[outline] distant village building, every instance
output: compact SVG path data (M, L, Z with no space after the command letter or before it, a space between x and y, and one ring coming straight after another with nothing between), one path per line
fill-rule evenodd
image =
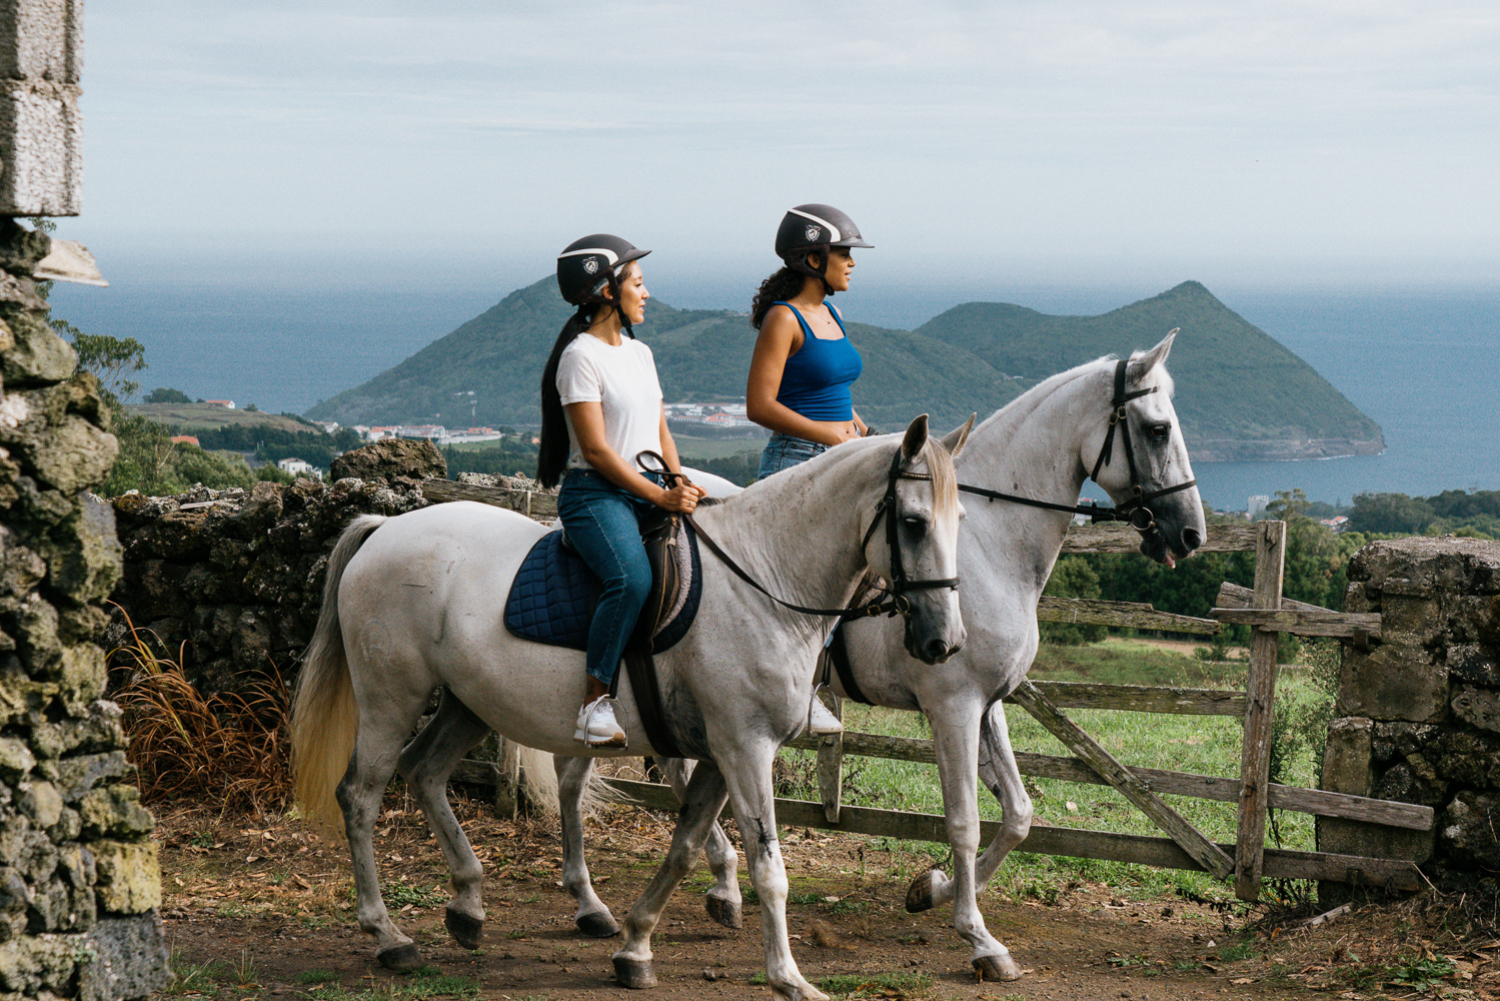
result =
M323 429L326 434L332 434L342 426L338 422L330 421L315 421L314 423Z
M388 438L395 437L400 429L400 426L372 426L367 428L363 429L362 433L370 442L379 441Z
M235 409L235 403L231 400L206 400L205 402L210 405L218 405L230 409Z
M410 426L403 426L397 429L396 433L400 438L438 440L447 437L447 431L444 426L436 425L414 425Z
M1349 519L1347 516L1340 515L1332 518L1324 519L1320 519L1320 524L1332 530L1338 534L1348 529Z
M278 460L277 465L280 470L294 476L307 475L322 480L321 470L302 459L293 457Z
M183 443L201 447L199 439L195 436L189 435L179 435L171 437L170 441L174 444Z

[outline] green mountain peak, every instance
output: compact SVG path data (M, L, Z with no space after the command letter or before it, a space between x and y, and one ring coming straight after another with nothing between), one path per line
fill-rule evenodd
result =
M891 427L927 411L938 427L956 425L974 410L987 415L1048 375L1103 355L1148 348L1173 328L1181 328L1169 362L1177 387L1175 405L1195 460L1306 458L1377 452L1385 448L1380 429L1301 359L1225 306L1201 282L1186 281L1157 295L1096 316L1053 316L1016 304L974 302L957 305L910 332L850 322L849 331L865 362L864 374L854 388L856 406L867 421ZM346 424L536 425L539 421L539 378L557 333L571 313L549 277L511 293L491 308L386 372L311 409L307 416ZM652 348L668 401L723 402L742 399L755 334L744 314L717 310L680 310L653 299L636 334Z

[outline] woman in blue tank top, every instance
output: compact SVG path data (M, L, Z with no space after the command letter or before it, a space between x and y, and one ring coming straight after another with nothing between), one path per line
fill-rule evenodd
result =
M752 304L751 323L759 331L747 382L747 413L750 419L774 432L764 449L758 474L760 479L810 458L846 440L872 432L853 409L850 387L862 372L862 359L849 341L841 317L826 298L849 288L854 263L851 248L868 248L851 218L831 206L805 203L787 212L777 233L775 250L786 264L762 284Z

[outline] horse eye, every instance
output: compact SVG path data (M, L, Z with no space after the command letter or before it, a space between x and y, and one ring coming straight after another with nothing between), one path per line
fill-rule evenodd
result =
M902 518L903 524L914 530L925 530L927 523L926 519L918 516L907 515Z
M1149 432L1153 438L1159 441L1165 441L1170 435L1171 425L1167 423L1159 423L1153 425L1149 428Z

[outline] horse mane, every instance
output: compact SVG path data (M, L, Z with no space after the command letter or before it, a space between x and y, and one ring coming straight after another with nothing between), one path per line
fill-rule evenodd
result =
M1114 364L1119 360L1118 356L1110 353L1050 376L1029 389L982 421L974 430L978 432L993 422L1008 417L1023 416L1033 410L1062 386L1075 380L1094 373L1101 366ZM1175 384L1164 366L1156 366L1159 373L1161 391L1171 397L1175 392ZM1132 352L1130 360L1135 360L1146 354L1145 349Z

